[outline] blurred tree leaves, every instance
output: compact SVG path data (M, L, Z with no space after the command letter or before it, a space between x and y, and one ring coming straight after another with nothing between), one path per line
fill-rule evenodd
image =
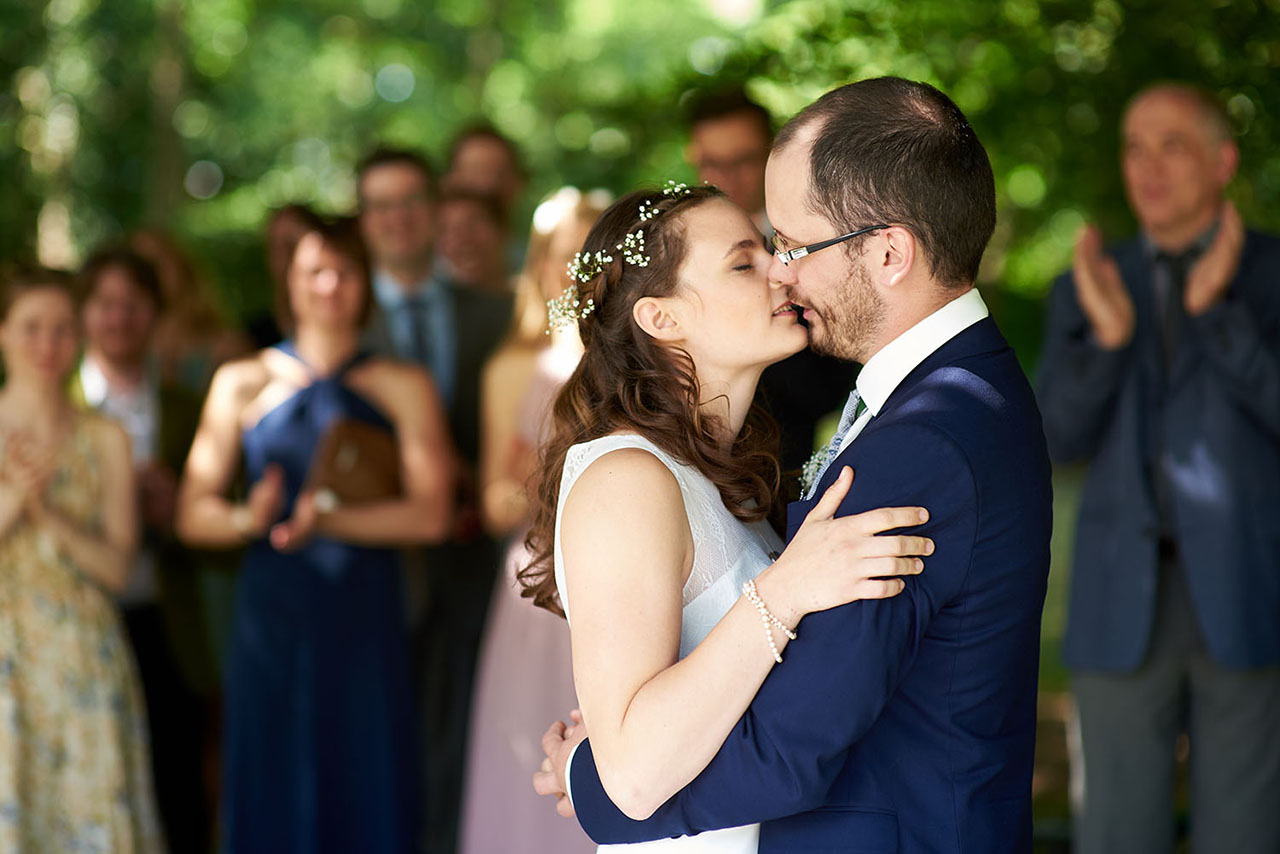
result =
M34 255L38 233L45 255L72 261L94 243L145 223L173 228L208 266L234 309L246 313L267 305L256 234L266 209L291 201L308 201L330 210L347 210L353 201L352 164L379 140L423 148L439 160L452 133L473 119L485 117L522 144L534 183L529 200L562 182L623 190L639 182L691 176L682 160L681 98L696 87L741 80L781 121L833 85L882 73L934 82L953 96L970 117L992 155L1002 215L982 278L1012 294L1037 297L1066 262L1075 230L1093 218L1113 237L1133 231L1119 185L1117 127L1127 97L1154 79L1175 78L1201 82L1223 97L1237 126L1244 163L1233 193L1251 224L1280 228L1280 25L1280 0L995 0L991 2L860 0L649 0L643 4L618 0L435 0L51 0L46 4L0 0L0 167L6 178L0 208L0 255Z

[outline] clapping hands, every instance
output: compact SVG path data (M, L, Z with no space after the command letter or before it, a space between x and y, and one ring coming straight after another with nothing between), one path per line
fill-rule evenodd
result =
M272 526L269 532L269 543L279 552L294 552L305 546L315 534L319 515L314 491L306 490L298 495L294 503L293 511L290 517Z
M1245 237L1245 231L1242 219L1234 204L1228 201L1224 204L1217 233L1207 249L1189 270L1184 296L1184 305L1188 314L1193 317L1201 315L1219 301L1225 294L1238 268Z
M37 520L43 508L43 494L56 467L56 455L52 448L41 446L24 433L14 432L7 437L3 469L3 477L0 481L0 531L5 531L25 513Z
M1077 299L1092 328L1095 339L1103 349L1116 350L1127 345L1132 338L1134 327L1134 307L1114 260L1103 252L1101 234L1095 225L1087 225L1078 237L1073 256L1073 270ZM1224 203L1217 232L1213 241L1188 272L1184 295L1184 307L1188 315L1194 317L1201 315L1221 300L1226 293L1238 268L1245 237L1243 221L1236 207L1229 201Z
M1072 268L1078 303L1091 325L1097 344L1107 350L1118 350L1126 346L1133 336L1135 321L1134 307L1114 259L1104 253L1099 228L1087 224L1081 232L1075 245Z

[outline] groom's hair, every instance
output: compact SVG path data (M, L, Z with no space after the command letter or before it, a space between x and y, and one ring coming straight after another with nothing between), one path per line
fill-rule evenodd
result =
M781 149L812 127L815 131L810 157L810 207L829 220L839 233L881 223L904 225L915 235L936 279L947 285L966 286L974 282L986 246L994 230L996 211L993 173L985 150L961 110L942 92L927 84L891 77L864 80L832 90L791 119L775 139L774 150Z

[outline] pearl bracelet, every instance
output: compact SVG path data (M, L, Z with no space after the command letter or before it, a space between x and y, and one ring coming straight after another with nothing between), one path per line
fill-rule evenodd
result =
M769 611L758 592L754 579L749 579L743 583L742 590L747 599L755 606L761 617L765 632L767 641L775 662L781 663L782 659L773 636L773 627L778 627L789 640L796 640L797 634Z

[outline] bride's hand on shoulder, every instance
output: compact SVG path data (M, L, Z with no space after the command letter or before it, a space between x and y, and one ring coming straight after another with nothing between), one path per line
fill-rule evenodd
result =
M934 552L934 542L927 537L905 534L883 535L887 531L917 527L929 519L924 507L885 507L838 518L834 515L850 489L855 474L846 466L810 512L782 555L757 581L762 596L777 616L793 626L805 615L863 599L890 598L905 590L904 576L919 574L925 566L922 557Z

